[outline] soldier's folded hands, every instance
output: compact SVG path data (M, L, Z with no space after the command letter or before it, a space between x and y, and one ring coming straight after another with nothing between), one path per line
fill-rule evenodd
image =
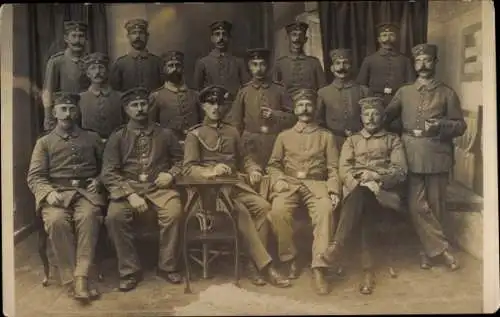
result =
M255 185L259 183L261 183L260 182L262 178L262 174L260 172L254 171L249 174L250 180L251 185Z
M214 168L214 171L217 177L218 176L228 175L232 174L232 168L227 165L222 163L218 163Z
M56 206L60 205L63 201L63 197L62 197L61 193L60 193L56 191L53 191L49 193L46 198L46 201L49 205Z
M282 180L278 180L275 184L274 186L274 190L279 193L286 191L288 188L288 183L286 181Z
M94 193L98 193L99 191L100 182L96 179L92 179L92 180L88 185L86 189L90 192Z
M134 209L138 212L144 212L148 209L147 202L143 198L138 195L134 193L128 196L128 200L133 209Z
M170 187L174 179L174 178L170 173L166 173L162 172L163 173L159 173L155 181L155 185L160 188L166 188Z
M361 185L362 186L364 186L368 188L376 195L378 194L380 190L380 186L378 182L374 181L370 181L366 182L362 182Z

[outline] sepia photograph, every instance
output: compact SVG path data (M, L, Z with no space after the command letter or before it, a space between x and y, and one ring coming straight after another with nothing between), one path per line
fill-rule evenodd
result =
M4 316L20 317L37 316L81 317L427 314L495 313L500 304L495 7L492 0L396 0L384 1L67 3L25 3L0 5L2 230L2 288Z

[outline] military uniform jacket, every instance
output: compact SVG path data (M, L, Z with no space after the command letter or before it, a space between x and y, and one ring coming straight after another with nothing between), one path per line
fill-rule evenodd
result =
M163 66L163 62L160 57L145 50L140 52L134 51L131 52L118 58L111 67L110 72L110 83L113 88L118 91L123 92L136 87L143 87L151 91L159 88L164 84Z
M439 173L448 172L453 164L453 138L463 135L467 127L464 119L463 114L457 94L448 86L436 80L432 80L427 86L417 80L413 84L405 85L399 89L386 109L386 118L388 123L397 118L401 118L403 126L403 134L402 139L405 146L409 170L414 173ZM410 130L424 130L425 119L435 118L441 121L438 135L430 137L416 137L404 132Z
M252 80L244 85L238 92L233 104L231 111L228 116L230 123L237 127L239 131L245 130L249 132L260 133L263 126L268 128L268 133L272 133L277 134L285 128L291 127L295 122L295 118L292 107L292 101L281 84L269 81L259 82ZM263 106L273 109L273 116L269 119L263 119L260 113Z
M361 114L361 109L358 101L363 98L370 96L371 93L368 87L349 81L343 83L340 80L336 79L329 85L318 90L317 113L317 121L338 136L346 137L344 130L349 130L352 132L358 132L362 129Z
M150 96L150 104L152 107L152 113L154 121L158 122L162 127L171 129L176 133L178 137L184 139L188 129L202 121L201 108L198 101L198 93L194 90L188 88L184 85L180 87L177 87L167 81L164 86L164 87L153 92Z
M274 80L283 83L287 90L298 88L308 88L316 90L325 86L326 85L326 81L324 72L320 62L316 57L304 55L295 55L282 56L276 61L273 72L274 74Z
M362 85L368 86L375 95L384 95L384 88L390 88L392 95L404 84L413 82L416 78L413 65L410 59L398 52L386 50L382 48L376 52L366 57L363 61L357 78L357 82Z
M69 134L63 130L56 126L52 131L38 139L33 150L31 161L28 172L27 179L28 186L35 196L36 204L36 211L39 212L48 194L55 190L63 193L65 207L69 207L77 192L84 197L94 205L103 206L106 202L101 194L87 191L83 185L81 188L71 186L71 180L85 180L99 177L103 147L99 136L95 132L83 130L77 127Z
M344 188L344 198L360 183L358 174L364 171L373 171L381 175L381 188L385 191L391 191L397 195L397 190L396 186L404 181L407 175L407 163L403 145L398 135L382 130L372 135L363 129L361 131L347 138L343 145L340 155L339 172ZM388 201L384 201L384 196L382 193L378 198L382 205L392 205Z
M239 132L236 128L231 125L221 122L216 125L208 123L206 120L201 124L194 127L188 132L185 142L184 161L184 175L202 179L205 173L219 163L223 163L229 166L233 171L246 173L249 174L254 171L262 173L261 168L245 153L245 149L241 140ZM235 185L245 191L256 193L253 189L243 181L243 177L241 182ZM240 175L235 173L235 177Z
M130 121L126 125L113 132L108 141L104 150L103 165L101 179L108 190L112 200L123 199L133 193L146 197L156 205L162 207L177 193L171 189L159 189L153 184L160 172L169 172L174 178L181 172L182 156L182 150L172 130L161 128L157 123L152 123L146 128L139 128L135 121ZM146 179L141 179L141 175L145 175Z
M210 85L218 85L222 86L228 90L230 94L230 99L234 99L237 92L241 85L249 81L250 77L248 73L246 65L243 59L227 53L221 53L213 49L208 55L197 60L195 65L194 78L195 88L199 91Z
M80 94L80 99L79 103L82 119L82 128L97 132L103 139L107 139L114 130L115 130L125 122L125 117L122 106L121 95L118 91L113 90L109 87L105 87L99 90L89 87L88 90Z
M67 50L59 52L51 56L47 62L44 80L43 89L45 93L43 97L43 103L45 107L51 106L52 95L54 92L61 91L75 93L80 93L89 87L90 81L83 70L82 65L82 60L79 58L75 58L71 56L68 49Z
M306 124L302 122L297 122L293 128L281 132L276 139L272 153L268 163L267 171L271 178L271 186L273 187L278 180L282 179L293 185L298 185L304 180L308 180L325 181L329 193L341 194L340 180L338 176L338 161L339 157L337 148L335 144L334 136L327 130L314 123Z

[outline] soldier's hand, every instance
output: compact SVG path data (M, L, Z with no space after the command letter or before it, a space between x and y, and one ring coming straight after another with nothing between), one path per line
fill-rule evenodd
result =
M340 201L340 199L338 195L333 193L332 193L329 195L332 202L332 205L334 209L336 208Z
M361 177L360 178L361 182L364 182L377 181L380 179L380 175L377 173L373 171L370 171L366 170L361 173Z
M62 194L56 191L51 191L47 196L45 200L49 205L56 206L62 203L63 199Z
M226 175L230 175L232 172L232 168L227 165L222 163L218 163L214 168L215 174L218 176Z
M147 203L143 198L138 195L134 193L128 196L128 200L133 209L134 209L138 212L142 212L140 213L147 211L148 208Z
M274 187L274 191L276 191L278 193L284 192L284 191L288 190L288 183L286 181L282 180L278 180L275 184Z
M260 172L254 171L249 174L250 182L252 186L257 184L260 183L260 182L262 178L262 174Z
M351 136L352 135L352 131L351 131L348 129L347 128L344 132L347 137Z
M441 122L437 119L432 118L430 119L425 120L424 124L424 128L426 132L434 133L438 131L439 129L440 123Z
M271 118L273 114L273 110L271 108L262 106L261 109L261 114L262 118L266 119L270 119Z
M378 182L373 181L369 181L369 182L362 183L362 186L364 186L368 188L377 196L380 191L380 186Z
M98 180L96 179L94 179L88 184L87 189L88 191L94 193L98 193L100 184Z
M162 188L166 188L170 187L173 182L174 178L170 173L166 173L163 172L159 173L155 181L154 182L157 187Z

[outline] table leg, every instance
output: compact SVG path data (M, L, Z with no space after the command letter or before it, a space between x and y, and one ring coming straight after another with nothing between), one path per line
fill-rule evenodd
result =
M208 271L208 264L209 266L208 259L208 255L209 257L208 250L208 244L207 242L203 242L202 245L202 250L203 276L204 279L208 279L209 278Z

